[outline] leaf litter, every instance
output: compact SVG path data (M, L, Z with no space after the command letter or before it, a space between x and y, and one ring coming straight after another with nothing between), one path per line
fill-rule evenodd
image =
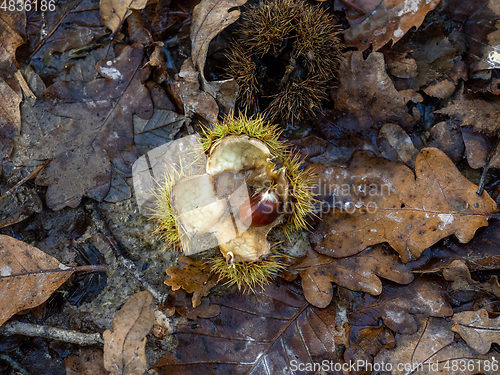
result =
M326 111L311 125L324 139L304 138L315 133L294 133L297 124L289 124L286 134L294 136L306 164L322 162L312 166L328 184L349 186L349 192L319 195L327 209L336 209L313 222L312 248L290 263L287 277L297 281L272 283L254 294L243 295L216 283L199 260L181 259L178 267L169 263L167 283L175 290L163 308L176 324L175 339L167 333L161 340L147 335L155 319L151 307L151 295L137 294L115 315L113 334L119 344L89 357L100 368L142 374L156 360L156 368L165 373L276 373L292 368L291 353L303 363L327 359L341 364L361 358L369 363L400 363L435 366L444 374L458 373L445 367L449 358L463 358L477 366L464 373L496 373L476 364L495 361L491 343L498 343L499 285L495 272L500 268L498 257L498 217L497 150L498 74L496 70L497 28L498 7L493 0L475 2L402 1L333 2L344 27L344 38L351 51L344 51L340 74L329 100L322 103ZM218 34L248 9L244 1L203 0L198 4L139 4L131 15L128 4L85 1L61 2L44 25L40 11L23 15L0 13L3 34L0 39L0 88L8 105L0 111L1 155L6 162L2 178L7 179L11 160L30 169L50 160L47 169L20 191L30 191L50 208L63 212L79 205L84 196L116 206L132 200L128 180L134 158L183 133L191 133L223 112L231 112L238 89L228 80L208 82L204 75L214 76L212 62L228 63L209 48L212 42L224 47L226 35ZM6 232L13 234L36 227L45 213L36 208L32 219L8 213ZM126 312L132 307L145 307L141 328L132 344L118 337L116 331L135 332ZM353 192L371 184L377 188L387 184L391 194L362 195ZM24 96L14 72L19 68L35 97ZM459 138L463 137L470 167L484 169L479 179L461 161L464 150ZM155 342L156 359L146 358L143 343ZM36 287L29 290L48 299L52 290ZM369 202L377 203L378 213L362 212ZM118 220L137 222L133 213ZM115 19L108 6L120 9ZM123 358L133 358L128 370ZM189 35L193 51L185 45ZM5 308L5 300L0 298L0 309ZM345 212L354 204L354 213Z

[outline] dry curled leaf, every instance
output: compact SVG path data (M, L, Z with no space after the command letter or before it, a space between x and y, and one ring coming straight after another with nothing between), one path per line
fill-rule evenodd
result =
M310 250L305 258L293 267L294 271L298 271L302 279L302 286L305 296L309 303L317 307L324 308L330 303L334 293L331 282L352 290L378 295L382 292L382 283L379 277L383 277L389 280L402 284L409 284L413 279L410 266L402 264L395 253L381 247L377 246L366 250L352 257L337 259L322 255Z
M362 297L357 297L354 303L356 307L353 312L349 317L349 321L355 325L370 325L374 326L378 324L378 320L381 318L386 326L398 333L403 334L412 334L416 332L418 328L417 322L415 316L420 314L427 316L440 317L451 316L453 311L446 297L446 290L443 284L442 279L424 276L418 276L410 285L405 286L390 284L385 284L381 295L376 297L366 294Z
M337 317L335 307L331 306L326 309L317 309L308 304L298 287L293 284L272 284L247 296L234 288L228 293L219 294L211 298L212 302L221 306L221 313L213 319L203 319L181 326L175 334L179 344L175 350L161 358L154 367L162 370L166 374L196 375L202 374L261 375L272 375L284 373L292 373L293 363L302 363L328 361L338 362L340 358L340 350L342 323L336 319L341 319L341 313Z
M44 302L62 284L72 275L75 269L67 267L54 258L34 247L8 236L0 235L0 326L17 312L35 307Z
M166 272L170 277L169 279L165 280L165 284L172 287L174 291L182 288L189 293L193 293L192 302L193 309L197 307L201 304L201 298L207 296L210 291L217 283L217 277L209 272L209 268L202 260L194 261L188 257L183 257L178 258L178 263L181 268L173 266L168 268Z
M100 0L100 8L102 20L103 24L107 26L112 32L113 36L121 27L126 18L132 14L132 10L138 10L142 9L146 6L147 0Z
M132 119L134 114L147 119L153 115L153 107L149 93L143 85L149 74L147 70L141 70L143 55L142 45L135 44L124 48L121 54L115 59L103 60L97 64L97 69L104 79L96 79L88 83L82 81L58 82L46 89L43 93L44 105L50 112L60 116L71 117L70 121L48 133L27 151L33 160L52 159L51 164L36 177L36 184L48 186L46 199L47 205L54 210L59 210L66 206L76 207L84 194L100 201L108 194L112 178L111 173L112 168L126 174L131 172L131 167L137 156L133 138Z
M365 61L361 52L347 52L341 62L338 75L339 79L338 89L333 92L332 97L336 108L342 111L348 111L358 122L357 131L365 131L372 127L378 127L385 123L390 122L398 124L407 129L417 122L420 117L419 111L415 108L410 115L408 111L407 102L421 102L423 99L420 94L412 90L397 91L394 86L386 71L383 53L371 53ZM362 75L363 79L355 78Z
M424 250L441 239L454 233L461 242L470 242L477 228L488 225L487 218L498 211L496 203L484 191L481 196L476 195L477 187L461 174L449 158L440 150L433 148L425 148L418 154L415 169L416 177L408 167L380 158L372 157L365 152L355 153L348 169L333 167L314 167L319 174L321 194L325 196L330 195L334 199L332 212L325 215L311 236L312 248L322 254L338 258L353 255L371 245L387 242L399 253L404 263L418 259Z
M383 348L375 358L374 363L383 364L391 367L390 375L405 375L412 374L416 375L431 374L462 375L473 375L478 374L491 375L498 374L498 358L495 354L481 355L460 340L456 341L451 330L451 323L444 319L419 317L419 331L411 335L396 335L396 347L392 349Z
M147 365L145 349L146 341L146 336L150 331L153 326L155 319L154 311L151 304L153 298L151 294L146 291L135 293L116 314L113 320L113 332L107 330L103 333L104 343L104 367L113 374L132 375L139 375L144 373L147 369Z
M370 12L362 22L347 30L344 35L347 46L354 46L361 50L365 50L371 44L374 51L378 50L392 39L394 43L403 37L410 28L415 27L419 27L422 23L427 13L433 9L439 4L440 0L383 0L379 5Z
M481 354L486 354L490 349L491 344L494 343L500 344L500 318L492 319L489 318L487 310L481 309L478 311L467 311L456 313L453 315L452 319L454 323L451 329L453 332L457 332L467 343L471 347Z
M218 315L221 311L220 306L210 304L210 300L207 298L201 298L201 303L197 307L193 307L191 299L184 290L177 290L169 293L167 304L163 308L167 313L167 315L172 316L177 311L180 315L192 320L195 320L199 318L212 318Z
M194 67L200 72L203 83L205 86L204 69L206 56L210 42L216 35L229 25L236 21L241 13L237 10L228 11L231 9L245 4L247 0L202 0L193 10L190 36L192 45L192 55L191 57Z
M460 301L468 301L473 299L477 293L488 293L500 298L500 286L496 275L492 276L489 282L485 283L481 283L472 279L470 272L463 260L454 260L448 267L443 270L443 275L446 280L451 281L449 293L456 299Z

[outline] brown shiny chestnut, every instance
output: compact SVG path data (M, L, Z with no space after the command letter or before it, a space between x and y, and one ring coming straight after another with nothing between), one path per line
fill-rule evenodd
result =
M240 218L245 225L256 227L268 225L275 221L280 216L280 208L281 202L279 197L273 189L266 189L254 195L243 204L240 209Z

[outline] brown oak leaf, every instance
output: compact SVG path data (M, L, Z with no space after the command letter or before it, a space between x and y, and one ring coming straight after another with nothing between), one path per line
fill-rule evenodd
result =
M221 310L220 306L211 304L209 298L201 298L201 303L196 307L192 307L192 300L183 289L174 291L169 294L167 304L162 307L166 312L168 316L172 316L177 311L180 315L192 320L195 320L199 318L212 318L218 315Z
M72 118L69 122L51 131L28 150L32 159L52 159L51 164L36 177L36 184L48 186L46 199L47 205L54 210L59 210L66 206L76 207L84 194L99 201L106 197L110 188L112 167L123 173L131 173L131 167L137 156L133 138L132 118L134 114L144 118L150 118L153 113L153 107L149 93L143 83L149 75L149 71L140 69L143 65L143 46L136 44L124 48L121 54L114 59L100 61L95 67L104 78L88 82L78 81L58 82L46 89L41 96L48 111L57 115Z
M355 298L353 312L349 317L349 321L355 325L370 325L374 326L378 324L378 319L382 319L385 325L396 332L402 334L413 334L418 330L418 326L415 315L421 314L427 316L440 317L451 316L453 311L446 298L446 289L441 279L428 276L416 276L414 281L407 286L386 283L383 288L382 294L378 296L373 296L366 294L362 297Z
M192 300L192 305L194 309L201 304L201 298L207 296L212 288L218 283L217 277L213 274L210 273L209 268L202 260L194 261L188 257L183 256L178 259L178 265L183 268L172 266L165 271L170 278L165 280L165 284L172 287L174 291L182 288L189 293L193 293Z
M500 318L492 319L489 318L487 310L481 309L478 311L467 311L456 313L453 315L452 319L454 323L451 329L453 332L457 332L467 343L471 347L481 354L486 354L490 349L491 344L494 343L500 344Z
M378 50L392 39L394 43L403 37L410 28L415 27L419 27L422 23L427 13L432 10L439 4L440 0L383 0L380 4L371 11L362 22L347 30L344 34L345 40L347 45L356 47L361 50L365 50L371 44L374 51Z
M461 242L470 242L477 228L488 225L487 218L498 211L496 203L484 191L481 196L476 195L477 187L460 173L451 160L439 149L425 148L418 154L415 167L416 179L409 167L380 158L371 157L367 152L359 152L354 155L349 168L326 167L318 165L314 167L319 176L321 195L333 197L333 211L325 215L311 236L312 248L322 254L338 258L353 255L369 246L387 241L400 255L404 263L418 259L424 250L441 239L454 233Z

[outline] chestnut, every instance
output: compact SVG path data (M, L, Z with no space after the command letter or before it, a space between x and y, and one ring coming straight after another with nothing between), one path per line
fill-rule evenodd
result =
M280 206L281 202L277 193L272 189L267 189L255 194L251 198L244 202L240 209L239 215L242 222L246 225L254 227L264 226L272 223L280 216Z

